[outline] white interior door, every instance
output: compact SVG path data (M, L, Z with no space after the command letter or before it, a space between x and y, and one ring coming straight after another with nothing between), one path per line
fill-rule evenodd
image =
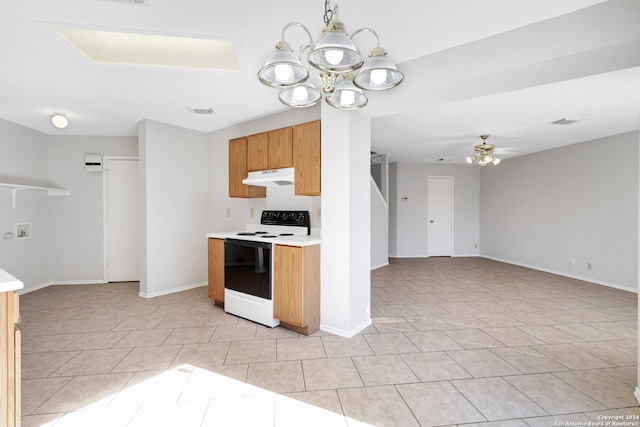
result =
M427 199L428 223L428 233L427 240L429 256L453 256L453 177L428 177Z
M105 192L105 278L107 282L130 281L139 281L139 191L138 160L134 158L109 158L104 160Z

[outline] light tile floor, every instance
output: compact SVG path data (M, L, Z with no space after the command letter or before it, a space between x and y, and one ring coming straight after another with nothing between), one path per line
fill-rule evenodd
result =
M99 285L53 286L21 296L23 426L144 426L363 427L456 425L527 426L606 425L603 416L623 416L627 426L640 426L640 409L633 393L637 382L637 296L631 293L479 258L392 259L391 265L372 272L371 312L374 323L355 338L345 339L322 332L306 337L282 328L272 329L229 315L208 301L204 287L148 300L138 297L137 282Z

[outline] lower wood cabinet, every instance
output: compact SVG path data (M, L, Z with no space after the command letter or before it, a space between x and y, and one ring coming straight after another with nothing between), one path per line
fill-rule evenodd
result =
M16 427L20 426L21 410L21 377L20 373L21 347L21 338L20 331L16 326L19 320L18 295L13 291L0 293L0 320L1 324L0 333L0 426Z
M214 299L216 305L223 305L224 301L224 248L224 239L208 238L208 297Z
M307 335L316 332L320 326L320 245L297 247L281 245L275 245L274 272L274 317L278 319L282 326Z

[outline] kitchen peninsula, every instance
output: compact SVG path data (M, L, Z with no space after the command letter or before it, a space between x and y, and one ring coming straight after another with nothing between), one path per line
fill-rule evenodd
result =
M320 325L320 237L309 235L309 211L263 211L260 225L253 231L208 233L209 290L208 295L228 312L271 327L279 325L307 335L317 332Z

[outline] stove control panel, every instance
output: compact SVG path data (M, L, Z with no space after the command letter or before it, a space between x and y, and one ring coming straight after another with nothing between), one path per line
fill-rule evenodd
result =
M280 211L266 210L262 212L261 221L261 225L272 225L289 226L310 227L310 215L308 211Z

